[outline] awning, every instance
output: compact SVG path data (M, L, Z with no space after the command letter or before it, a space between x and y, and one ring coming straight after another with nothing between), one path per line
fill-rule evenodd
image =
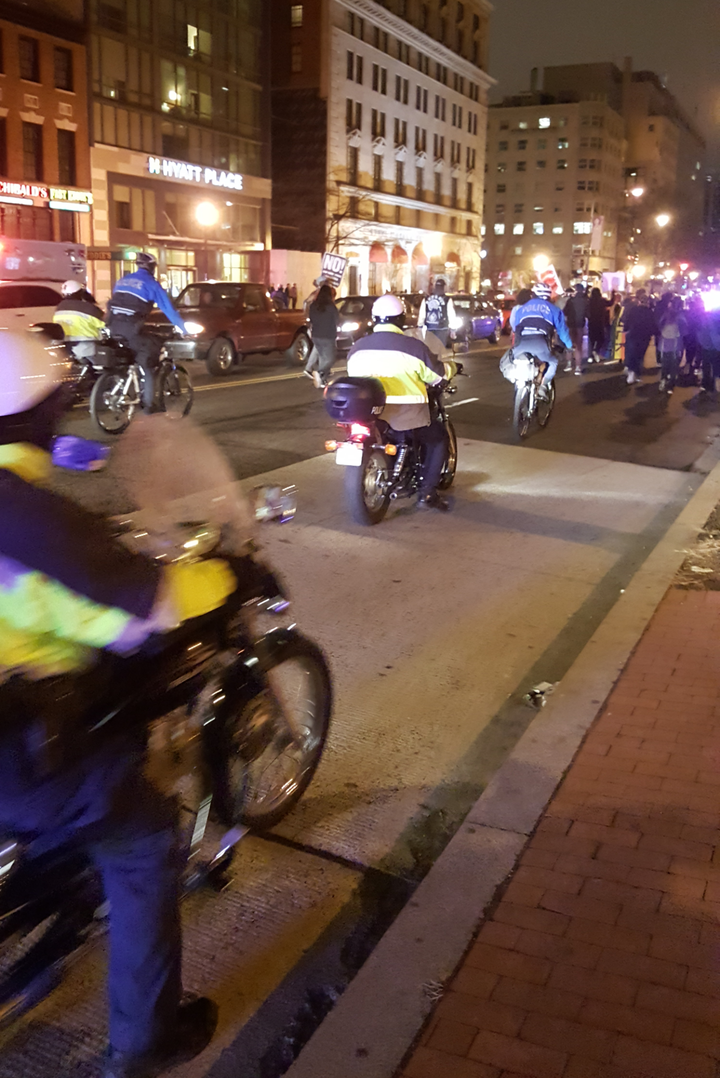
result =
M387 253L383 245L379 243L373 243L370 249L369 260L372 263L388 263L388 258Z
M460 258L457 253L453 252L447 255L445 262L446 265L454 264L460 266L461 262Z
M420 242L414 249L412 256L412 261L414 265L429 265L429 259L423 248L422 244Z
M400 245L394 245L392 252L391 261L395 264L407 264L409 260L407 253Z

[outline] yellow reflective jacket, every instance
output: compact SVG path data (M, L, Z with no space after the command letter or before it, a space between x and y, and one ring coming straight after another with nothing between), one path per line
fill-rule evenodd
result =
M34 679L81 670L89 666L100 648L125 653L140 645L149 635L176 627L180 622L220 607L236 586L235 576L224 561L214 560L165 567L125 548L112 535L104 520L42 486L51 468L49 454L28 444L0 445L0 683L14 673Z

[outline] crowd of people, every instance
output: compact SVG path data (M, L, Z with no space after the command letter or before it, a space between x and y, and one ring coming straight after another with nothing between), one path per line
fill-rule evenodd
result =
M272 299L276 301L285 309L296 309L298 300L298 288L296 283L291 284L287 283L284 287L281 285L271 285L270 291Z
M720 311L707 311L701 293L685 299L669 290L659 297L650 296L644 288L624 295L617 291L606 297L599 287L587 288L582 284L577 284L553 301L563 312L572 343L564 369L581 376L584 363L619 363L625 366L627 384L642 384L646 355L653 340L661 376L659 386L661 392L671 394L681 378L689 379L691 384L700 383L700 393L714 392L720 373Z

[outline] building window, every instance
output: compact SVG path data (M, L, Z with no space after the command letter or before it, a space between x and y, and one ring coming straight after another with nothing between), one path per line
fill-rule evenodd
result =
M75 186L77 182L75 138L75 132L59 128L57 132L58 146L58 174L60 183L70 186Z
M303 4L295 4L291 6L290 16L291 14L291 26L294 28L300 28L303 24Z
M564 233L564 225L554 225L552 229L553 234L559 235Z
M474 212L474 190L472 182L468 182L466 186L466 207L467 211Z
M123 229L130 230L132 227L130 191L129 187L118 186L114 185L113 192L115 211L115 224L118 229Z
M568 164L567 160L563 159L558 159L555 167L559 170L568 169Z
M526 161L518 161L516 164L516 172L526 172L526 165L527 165Z
M523 250L522 246L516 246L514 249L514 253L517 257L518 256L522 255L522 250Z
M517 216L518 215L522 214L524 211L524 204L520 203L521 204L515 204L514 207L514 212Z
M505 162L499 162L496 167L497 172L502 173L506 172L507 168L507 166Z
M526 138L521 140L518 140L517 145L517 151L523 151L527 149L528 142Z
M458 180L454 176L451 180L451 204L453 208L458 208Z
M54 52L54 84L56 88L68 91L73 91L73 59L72 50L65 48L55 47Z
M513 226L513 235L522 235L524 232L524 223L515 223Z
M435 203L439 205L442 204L442 177L441 173L437 172L435 173L434 194Z
M359 173L359 147L348 147L348 182L350 185L357 186Z
M541 170L545 169L546 167L546 160L542 159L536 161L536 169Z
M534 222L533 225L533 234L538 235L544 235L544 224L541 222Z
M505 194L506 192L506 185L504 184L498 184L496 187L496 193L499 194Z
M404 197L405 191L404 162L398 161L396 164L396 194L399 196Z
M371 130L372 138L374 139L379 137L384 138L386 131L386 114L375 109L373 109L371 119Z
M383 158L382 155L376 153L373 157L373 186L375 191L382 191Z
M23 179L28 180L34 180L38 181L43 179L43 145L42 140L43 130L42 125L22 122L23 169Z
M407 122L396 118L394 124L394 142L396 147L407 145Z
M537 139L537 150L546 150L547 146L547 139Z
M7 176L8 169L7 168L7 120L3 116L0 120L0 176Z
M519 121L518 124L518 128L522 130L527 129L528 127L528 122L526 121Z
M355 54L351 51L347 51L347 65L346 76L349 81L354 81L355 65Z
M355 79L356 83L362 85L364 76L364 60L361 55L357 55L355 61Z
M496 223L494 226L494 231L495 235L505 235L505 223Z
M302 73L302 46L299 44L293 44L291 47L291 73Z
M37 39L21 35L18 39L19 63L20 77L26 81L40 82L39 67L39 43Z
M416 196L417 200L424 201L424 196L425 185L424 176L424 169L421 167L416 167Z

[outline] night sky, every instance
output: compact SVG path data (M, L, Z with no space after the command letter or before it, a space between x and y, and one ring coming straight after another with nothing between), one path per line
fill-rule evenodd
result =
M553 0L493 0L495 10L491 18L490 74L499 82L490 100L529 89L531 67L559 64L613 61L622 69L624 56L632 56L634 69L653 70L662 78L708 142L708 164L720 168L720 0Z

